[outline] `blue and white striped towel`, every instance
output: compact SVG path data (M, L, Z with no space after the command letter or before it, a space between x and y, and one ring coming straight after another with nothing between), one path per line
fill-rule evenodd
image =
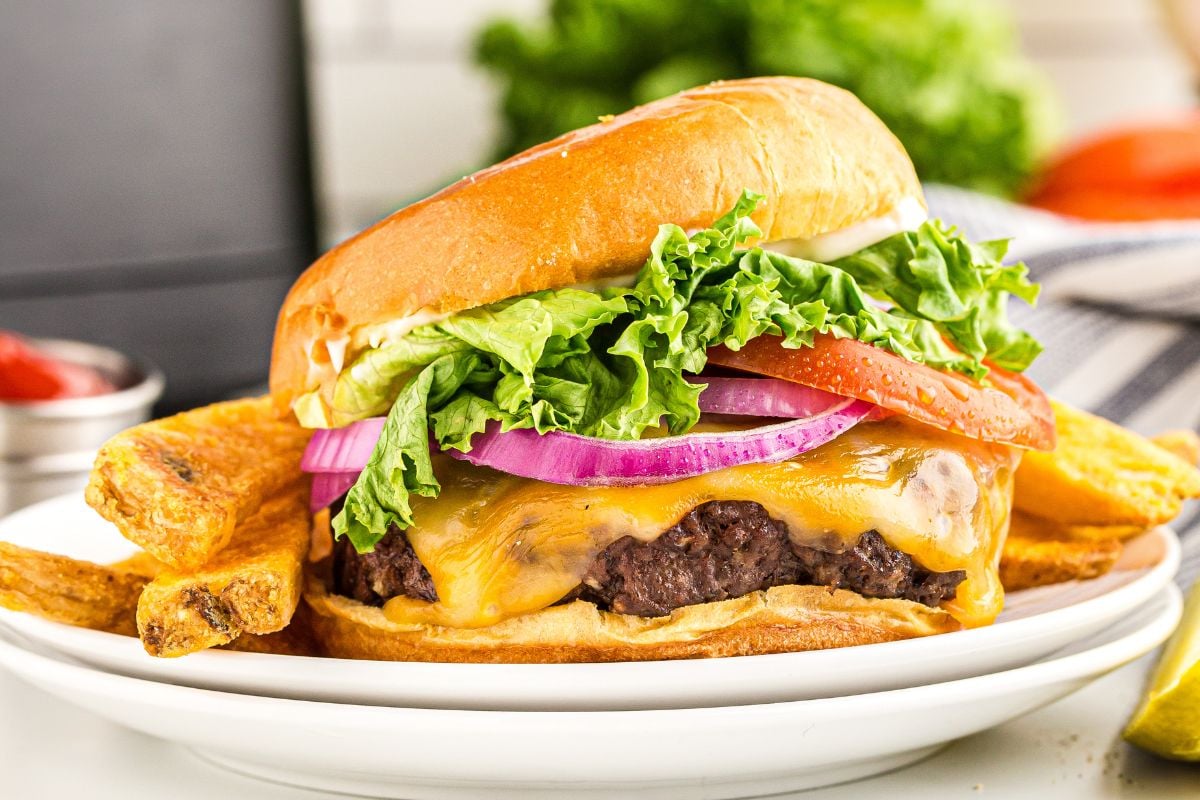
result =
M933 185L926 190L931 214L959 226L974 239L1013 237L1012 255L1028 262L1032 278L1044 286L1037 312L1017 302L1010 309L1014 322L1031 331L1047 348L1028 372L1049 393L1148 435L1170 429L1200 429L1200 223L1165 223L1126 225L1079 225L1045 213L954 188ZM1191 503L1173 525L1184 541L1184 559L1178 582L1185 588L1200 575L1200 503Z

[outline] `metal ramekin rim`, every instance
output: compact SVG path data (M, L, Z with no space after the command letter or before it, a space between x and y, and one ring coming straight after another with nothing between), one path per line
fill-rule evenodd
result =
M126 388L106 394L87 397L19 403L0 402L0 419L29 419L68 418L77 419L109 416L123 413L153 404L161 395L165 387L165 378L161 370L144 359L132 357L112 348L75 340L46 338L36 338L29 341L52 350L66 350L81 353L90 353L95 357L91 361L121 362L142 376L140 381Z

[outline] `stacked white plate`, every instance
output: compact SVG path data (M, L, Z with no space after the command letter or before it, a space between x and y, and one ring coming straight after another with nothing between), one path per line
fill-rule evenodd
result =
M1000 621L991 627L920 639L826 651L696 661L565 665L484 665L369 662L210 651L175 660L153 660L134 639L69 627L10 612L0 613L0 663L34 685L129 727L182 744L208 760L237 771L284 783L373 796L430 798L526 796L535 792L577 796L739 797L797 790L861 777L912 763L955 739L989 728L1055 701L1153 649L1166 638L1180 617L1181 597L1171 581L1179 562L1178 539L1165 527L1136 540L1113 572L1100 579L1011 593ZM44 502L0 521L0 539L100 562L128 556L132 547L76 497Z

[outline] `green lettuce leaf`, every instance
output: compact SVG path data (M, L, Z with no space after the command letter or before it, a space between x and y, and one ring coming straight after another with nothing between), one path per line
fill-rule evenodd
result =
M990 0L634 0L550 0L542 17L497 20L479 31L475 58L500 81L502 97L497 109L504 124L496 154L498 160L627 108L714 80L766 75L792 75L816 78L850 90L875 112L903 143L922 180L960 185L1004 195L1020 194L1062 131L1061 108L1044 76L1021 53L1009 3Z
M340 427L359 419L386 413L398 395L401 388L415 370L429 364L443 356L470 350L470 344L432 326L416 328L405 336L367 351L339 375L334 386L330 420L335 427Z
M700 386L685 379L705 368L707 348L720 344L736 350L764 333L782 336L784 348L809 347L818 332L874 344L910 360L984 379L986 357L1009 369L1023 370L1041 349L1034 339L1009 324L1004 311L1010 294L1032 303L1038 294L1021 265L1002 265L1005 242L973 244L937 222L924 223L916 232L898 234L830 265L741 246L762 233L750 217L763 198L749 191L713 227L688 235L677 225L662 225L633 287L592 292L571 288L538 292L459 313L363 353L338 377L331 416L338 425L390 409L379 443L333 524L337 535L347 535L359 551L369 551L393 525L403 529L412 523L411 495L436 496L439 490L430 459L430 435L440 448L469 451L472 437L496 421L502 429L533 428L542 433L558 430L611 439L638 440L647 428L665 425L673 435L688 431L698 420Z
M979 364L986 356L1003 369L1024 370L1043 349L1028 333L1011 326L1006 311L1008 297L1013 294L1030 304L1035 304L1040 288L1028 281L1026 265L1001 263L1008 249L1007 239L974 244L937 224L927 223L914 232L899 234L833 263L851 276L864 291L878 299L890 301L916 319L924 319L940 328L967 359L947 365L980 379L987 371Z
M463 350L440 356L426 366L406 384L389 413L378 443L358 480L350 490L335 525L339 535L346 534L360 551L369 551L393 523L405 528L412 523L411 494L435 497L441 489L434 475L430 456L428 422L430 409L445 405L483 364L481 357L471 350Z

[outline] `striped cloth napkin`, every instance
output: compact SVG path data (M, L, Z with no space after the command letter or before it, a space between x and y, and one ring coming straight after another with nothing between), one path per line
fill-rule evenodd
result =
M1181 428L1200 430L1200 223L1089 225L1070 222L1049 214L955 188L926 186L931 214L958 226L974 239L1013 237L1011 256L1027 261L1032 279L1043 284L1042 294L1036 313L1018 301L1011 308L1012 321L1034 334L1047 348L1027 373L1050 393L1067 402L1113 420L1145 435ZM1172 526L1182 537L1185 555L1178 582L1186 589L1200 574L1200 504L1191 502Z

